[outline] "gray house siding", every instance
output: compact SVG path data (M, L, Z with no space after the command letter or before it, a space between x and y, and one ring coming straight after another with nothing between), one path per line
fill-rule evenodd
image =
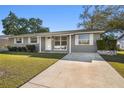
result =
M96 52L97 51L96 40L100 39L100 35L98 34L93 34L94 39L93 37L94 40L93 41L93 45L75 45L75 35L72 36L72 40L71 45L72 46L71 51L74 52Z
M94 34L94 38L93 36L94 40L94 45L96 45L96 41L100 39L100 34Z
M23 40L23 44L15 44L14 42L14 38L9 38L9 46L22 47L28 45L29 45L28 42L28 37L24 37ZM36 46L36 50L39 51L39 44L29 44L31 45L35 45Z
M82 33L74 33L74 35L72 32L70 35L72 34L71 39L71 52L96 52L97 51L96 40L100 39L100 33L93 33L92 31L93 35L90 35L93 39L91 39L91 42L93 40L93 44L92 45L90 41L90 45L75 45L75 40L76 42L75 38L75 34L77 35L79 34L83 34ZM23 44L15 44L14 41L14 37L10 38L9 37L9 42L10 46L17 46L17 47L29 45L28 41L28 37L32 37L30 36L26 36L24 37L23 35ZM70 42L69 39L69 34L65 35L67 36L67 50L54 50L54 38L52 38L52 40L51 44L52 48L49 52L69 52L69 47L70 49L69 42ZM45 36L42 35L41 37L41 51L46 51L45 48ZM36 45L37 50L39 50L40 49L39 46L40 48L39 44L34 44L32 45ZM46 35L46 37L49 36L57 36L57 35ZM58 35L58 36L61 35L61 33L59 34ZM88 34L92 33L90 32L91 33L87 33ZM84 34L85 34L84 32L83 35Z

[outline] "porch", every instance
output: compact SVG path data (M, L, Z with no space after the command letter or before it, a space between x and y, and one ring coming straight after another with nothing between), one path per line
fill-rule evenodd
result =
M56 52L61 53L71 53L71 35L56 35L58 36L55 35L53 36L49 36L39 37L39 52L44 53L48 53L46 52L51 53L58 53Z

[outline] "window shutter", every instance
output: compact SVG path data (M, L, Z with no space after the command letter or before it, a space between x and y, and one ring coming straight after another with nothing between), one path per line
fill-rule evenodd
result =
M80 44L78 43L79 39L78 41L78 35L75 35L75 45L76 45Z
M90 34L90 42L89 40L91 46L92 45L93 45L94 42L93 35L94 34Z

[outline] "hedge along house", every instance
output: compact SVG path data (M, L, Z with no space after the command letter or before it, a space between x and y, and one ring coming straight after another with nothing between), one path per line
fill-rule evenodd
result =
M40 33L30 34L26 34L14 36L12 36L9 38L10 46L15 46L17 47L29 45L35 45L38 51L41 52L63 52L67 53L76 52L95 52L97 51L96 40L100 39L100 34L104 32L105 31L92 31L76 30L73 30L71 31L52 32Z

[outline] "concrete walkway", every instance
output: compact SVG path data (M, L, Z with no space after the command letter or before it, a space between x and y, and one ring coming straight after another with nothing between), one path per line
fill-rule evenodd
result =
M112 67L99 56L99 54L95 53L73 53L67 55L61 60L60 60L56 63L44 71L28 82L22 86L20 87L23 88L73 88L82 88L89 87L91 88L96 87L100 88L105 88L112 87L110 88L117 87L124 87L124 80Z

